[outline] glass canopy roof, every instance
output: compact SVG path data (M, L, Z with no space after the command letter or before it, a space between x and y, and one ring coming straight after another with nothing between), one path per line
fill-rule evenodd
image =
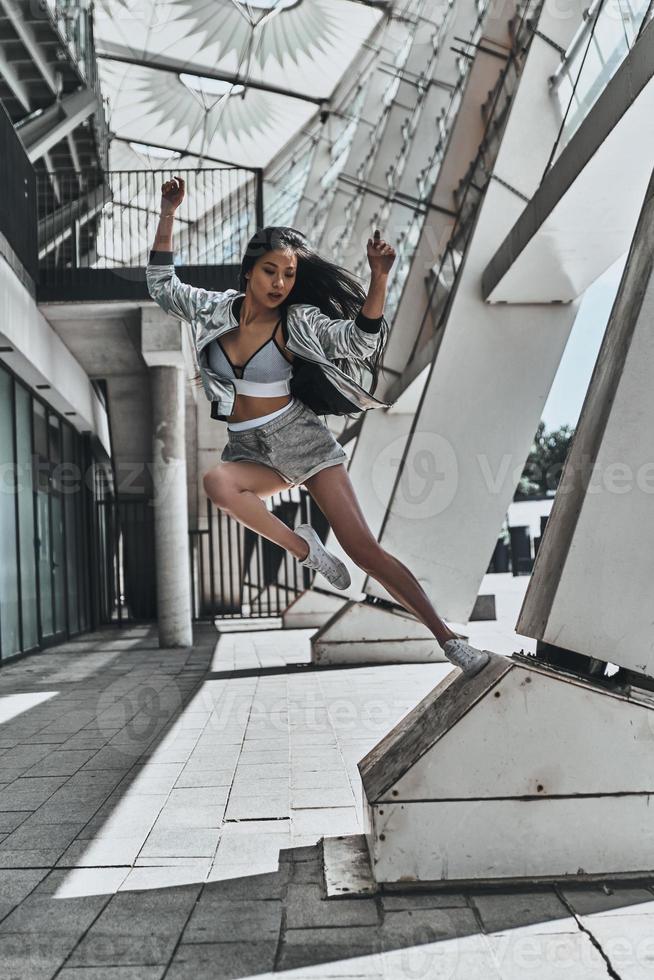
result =
M95 44L99 59L100 80L113 139L110 157L111 169L133 166L145 151L160 166L184 157L190 166L210 166L220 163L263 168L306 126L348 71L356 75L357 56L383 13L373 5L341 0L95 0Z

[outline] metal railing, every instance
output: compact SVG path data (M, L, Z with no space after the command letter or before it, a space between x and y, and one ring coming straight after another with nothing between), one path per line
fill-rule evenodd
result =
M92 580L98 623L103 625L156 620L156 571L154 561L154 509L150 501L143 498L117 500L109 498L95 501L94 542L94 558Z
M110 270L115 278L136 281L144 287L143 268L146 264L159 221L162 183L177 173L185 179L186 196L176 213L174 248L176 264L187 266L225 266L238 264L248 239L262 221L261 172L240 168L219 167L202 169L166 171L140 170L136 171L62 170L37 174L39 283L45 287L57 283L87 280L90 271Z
M260 536L218 508L208 498L200 526L189 531L190 578L193 619L197 620L279 618L295 597L311 586L316 572L302 566L287 550ZM154 506L147 498L107 499L95 501L93 540L93 567L91 587L99 624L153 621L157 618L154 528ZM277 493L266 501L272 512L291 528L301 523L311 523L323 540L329 528L324 516L305 489L301 487Z
M192 530L189 534L193 619L231 619L280 617L293 599L311 585L315 573L301 565L288 551L249 529L207 500L201 528ZM268 502L273 513L291 528L306 522L311 523L322 538L327 528L324 518L303 487L276 493Z

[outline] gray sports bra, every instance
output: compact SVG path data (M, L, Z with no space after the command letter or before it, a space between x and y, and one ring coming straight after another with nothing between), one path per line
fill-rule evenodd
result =
M275 337L281 318L277 323L270 338L250 356L242 366L233 364L217 338L209 344L208 357L209 366L218 376L233 379L236 393L261 397L267 397L290 393L290 382L293 372L293 367L280 348Z

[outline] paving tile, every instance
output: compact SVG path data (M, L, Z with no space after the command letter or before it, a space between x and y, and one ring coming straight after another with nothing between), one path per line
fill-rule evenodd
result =
M71 867L112 867L131 865L143 845L143 835L133 837L113 837L74 841L56 861L56 866L60 868Z
M3 753L0 757L0 773L10 770L18 769L23 772L27 769L48 756L52 750L49 745L30 744L31 742L14 746Z
M31 776L66 775L72 775L82 766L91 759L97 750L75 750L59 749L52 752L45 758L27 770L26 775Z
M654 893L646 888L620 884L602 885L571 885L560 886L560 892L575 912L580 915L591 915L607 914L612 916L622 914L654 914Z
M166 801L165 808L167 810L177 807L187 810L201 805L214 806L226 804L229 793L227 787L222 787L186 788L174 788Z
M286 923L288 929L377 925L379 918L378 909L374 898L326 900L321 888L315 884L305 884L289 883L286 899Z
M292 833L303 835L313 833L334 836L341 834L352 834L360 832L356 808L352 807L332 808L319 808L291 809Z
M252 780L265 779L272 779L283 778L287 780L290 778L290 766L286 763L275 763L265 764L257 763L249 764L246 760L242 760L239 764L238 770L240 775L246 768L248 771L248 775Z
M287 929L284 934L279 960L278 969L291 970L326 962L348 959L355 957L372 955L380 950L380 940L378 928L374 926L341 928L295 929Z
M539 931L540 927L535 924L532 926L512 929L502 933L489 935L485 940L489 948L493 965L504 980L523 980L528 977L532 980L576 980L609 980L610 975L605 959L585 932L565 932ZM620 973L621 980L644 980L645 975ZM647 976L651 978L651 966Z
M251 861L253 868L259 860L272 858L277 863L280 849L290 845L290 833L284 834L277 833L235 834L228 834L223 831L216 856L216 861L221 864L246 864Z
M334 788L349 788L350 784L342 767L337 769L325 770L315 770L301 771L293 770L291 777L291 788L299 790L321 788L327 789Z
M380 932L383 950L456 939L465 936L476 935L480 930L473 910L469 908L456 907L452 908L420 909L398 911L385 911Z
M222 837L238 834L250 835L255 834L261 834L268 835L273 833L278 834L284 834L288 835L290 832L290 818L286 818L267 820L226 821L223 827Z
M273 942L246 942L218 943L180 944L166 973L166 980L230 980L237 977L253 977L273 969L277 944Z
M231 795L225 814L227 819L241 820L246 819L258 819L266 817L279 817L283 818L289 816L289 799L288 794L284 796L264 797Z
M262 797L289 796L289 785L287 777L280 777L272 779L250 779L246 766L244 770L239 768L231 788L231 796L255 796Z
M602 912L602 913L582 916L580 920L584 928L601 948L616 975L623 980L650 980L654 974L654 932L652 914L633 913L627 914Z
M0 810L6 810L35 809L56 792L68 780L65 776L31 777L21 776L0 792Z
M192 866L207 870L211 867L212 858L202 857L158 857L138 856L134 863L134 867L173 867L177 866L190 867Z
M219 838L218 831L214 829L193 828L187 829L182 828L166 829L157 830L155 827L137 853L141 856L178 856L212 857L215 852Z
M471 895L472 904L476 907L487 932L496 932L537 923L543 931L550 922L554 931L576 931L577 927L569 912L550 886L540 890L513 890L505 893L489 892L476 892Z
M225 808L225 804L213 806L199 804L194 807L188 805L184 807L178 806L165 806L154 823L154 828L159 829L192 828L217 828L221 826Z
M204 882L209 869L209 858L204 865L185 865L181 864L161 866L139 867L130 870L119 887L118 891L138 891L148 889L175 888L184 885Z
M186 766L178 777L175 783L175 788L192 788L196 787L201 788L229 787L233 779L233 770L190 770Z
M5 980L50 980L65 961L76 941L75 936L59 937L55 940L49 936L32 935L26 938L24 934L14 934L10 935L0 935L0 976Z
M291 805L293 809L309 808L313 809L327 807L350 807L354 805L355 801L351 788L349 786L339 789L334 788L328 789L324 788L318 789L292 789L291 794Z
M44 849L4 851L0 849L0 868L8 869L25 868L44 868L49 869L55 864L61 853L61 848Z
M394 950L386 950L381 957L381 969L378 975L383 980L395 980L402 978L414 977L420 980L440 980L444 978L453 980L508 980L509 974L499 973L488 946L480 936L467 936L459 939L443 940L433 943L423 943ZM522 974L515 974L524 980L532 975L526 971Z
M198 883L179 887L138 891L120 891L112 897L74 951L66 965L70 968L79 966L166 965L175 948L184 924L202 886Z
M22 823L18 828L7 836L0 847L0 853L5 850L11 851L47 849L59 849L60 853L74 840L83 825L78 821L53 824L34 823L30 818Z
M4 869L0 871L0 919L4 919L10 912L32 892L48 873L46 869Z
M0 812L0 832L6 833L10 833L33 814L32 810L16 810L12 811L4 811Z
M282 899L286 892L288 871L280 867L278 871L267 873L242 875L228 879L223 879L212 881L210 872L203 894L203 898L213 895L216 901L227 901L263 899Z
M51 896L57 901L86 896L111 896L116 892L128 873L128 868L94 868L53 869L39 887L39 894Z
M57 975L57 980L161 980L165 971L165 966L136 966L114 967L109 966L97 967L84 967L70 968L64 967Z
M194 908L182 937L182 942L190 943L205 942L234 942L250 940L256 937L258 941L276 941L281 927L282 915L282 902L274 899L254 900L219 900L215 894L205 890Z

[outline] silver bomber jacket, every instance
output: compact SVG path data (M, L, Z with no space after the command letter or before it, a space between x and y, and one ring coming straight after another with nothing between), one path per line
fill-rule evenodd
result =
M353 319L331 319L314 306L302 303L288 305L282 323L286 348L294 354L291 392L320 414L355 415L365 409L391 407L388 403L374 397L370 392L372 375L366 361L380 346L384 349L388 334L388 325L384 319L378 332L365 331ZM211 403L211 417L222 421L232 414L235 397L234 383L228 378L217 375L209 366L207 345L216 338L239 326L239 321L233 309L235 300L245 295L234 289L213 291L183 283L176 274L171 252L153 250L145 270L148 293L164 311L190 323L203 390Z

